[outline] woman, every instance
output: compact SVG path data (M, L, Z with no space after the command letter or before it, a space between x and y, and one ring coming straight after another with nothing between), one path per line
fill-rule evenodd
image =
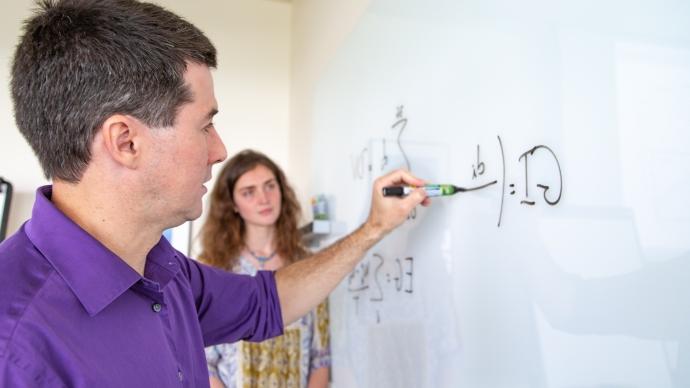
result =
M202 251L200 260L214 266L235 272L255 275L258 270L276 270L306 256L307 252L301 242L301 236L297 224L300 213L300 208L293 190L289 185L282 170L271 160L263 154L250 150L245 150L234 156L223 168L211 194L210 212L201 232ZM322 302L316 309L286 328L284 335L261 343L240 342L235 344L223 344L207 348L206 353L212 387L254 387L258 386L322 388L328 386L330 359L327 306Z

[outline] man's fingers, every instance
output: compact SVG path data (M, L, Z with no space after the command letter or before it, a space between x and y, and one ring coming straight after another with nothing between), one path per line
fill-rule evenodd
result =
M422 202L428 198L426 190L422 188L417 188L412 192L410 196L414 199L415 205L421 204Z
M421 186L425 184L424 180L418 178L411 174L407 171L403 169L399 169L390 173L379 178L378 182L378 186L381 188L394 185L401 185L401 184L413 186Z
M422 187L425 182L406 171L402 170L397 170L377 179L374 185L374 192L372 200L372 206L370 210L368 221L371 225L376 227L384 235L404 222L415 207L421 204L428 205L429 203L426 190ZM402 198L384 198L382 194L382 188L395 185L417 186L417 188L413 190L406 196Z
M418 188L413 191L404 199L407 210L408 208L408 213L412 211L412 209L428 200L427 194L425 190L421 188Z

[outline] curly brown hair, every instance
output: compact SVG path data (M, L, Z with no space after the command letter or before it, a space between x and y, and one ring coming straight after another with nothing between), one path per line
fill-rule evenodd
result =
M246 230L245 222L234 210L233 194L236 183L241 176L259 165L263 165L273 173L281 191L281 211L276 223L276 251L288 264L305 257L308 253L301 240L301 235L298 226L301 210L294 191L288 183L284 173L275 162L262 153L248 149L240 152L231 158L222 169L211 193L210 211L200 233L202 250L199 256L199 260L210 265L228 270L233 270L239 258L239 254L245 245L244 241Z

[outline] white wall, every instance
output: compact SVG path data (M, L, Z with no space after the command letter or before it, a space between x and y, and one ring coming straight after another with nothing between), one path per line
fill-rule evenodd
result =
M256 148L266 153L287 169L289 159L288 150L290 66L291 5L287 2L266 0L165 0L158 3L185 17L205 32L217 47L219 64L214 73L216 94L220 110L216 124L230 155L246 147ZM29 217L36 187L46 183L34 154L15 127L8 85L11 57L19 36L22 21L29 15L34 2L26 0L14 0L8 5L4 5L0 18L0 71L2 82L0 89L0 175L14 184L15 189L8 233L12 233Z
M18 41L22 21L29 15L33 2L26 0L17 0L12 2L11 6L5 5L0 16L0 160L0 175L13 184L14 189L8 229L8 235L14 232L30 215L35 188L46 183L37 160L32 151L15 126L9 88L11 60L14 49Z
M177 0L165 0L158 3L185 17L207 34L218 50L218 67L214 74L215 90L220 112L215 120L216 126L227 148L229 157L244 148L253 148L264 152L287 170L289 159L288 153L291 27L291 5L287 2L271 0L207 0L199 1ZM205 218L205 214L194 222L192 256L199 251L197 233ZM214 182L221 166L217 165L214 170Z
M313 192L310 179L312 169L320 167L311 165L310 154L314 89L323 72L340 45L354 27L356 22L369 4L371 0L294 0L292 22L292 60L290 106L289 169L288 174L301 200L306 218L311 218L308 198L318 193Z

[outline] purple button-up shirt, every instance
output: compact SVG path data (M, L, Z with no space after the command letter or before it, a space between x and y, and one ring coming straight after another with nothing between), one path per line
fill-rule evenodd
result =
M31 219L15 234L0 245L0 387L205 387L209 385L203 346L245 339L257 341L282 334L283 325L273 272L262 272L256 277L238 275L208 267L187 258L171 246L164 238L149 252L143 277L53 206L50 200L52 189L49 185L38 190Z

